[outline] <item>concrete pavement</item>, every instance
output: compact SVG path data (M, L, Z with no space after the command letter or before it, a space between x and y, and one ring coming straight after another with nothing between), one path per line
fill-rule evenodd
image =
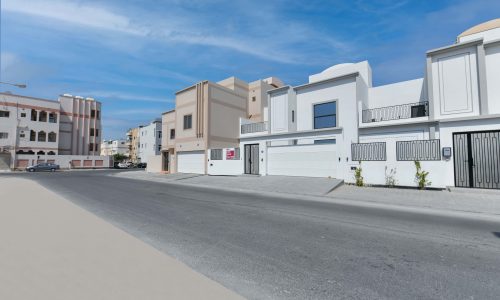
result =
M31 180L1 176L0 181L0 299L171 299L241 299L241 297L202 275L193 271L185 265L71 203Z
M106 172L68 172L62 173L19 174L36 181L120 228L181 261L190 267L249 299L495 299L500 293L498 282L500 275L500 220L481 216L472 218L454 214L431 214L426 211L393 209L347 200L342 203L336 200L304 201L298 197L277 197L262 193L242 193L193 186L135 180L106 176Z

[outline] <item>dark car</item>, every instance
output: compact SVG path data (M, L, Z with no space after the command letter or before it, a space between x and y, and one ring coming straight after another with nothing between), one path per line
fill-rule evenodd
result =
M35 165L27 167L26 170L26 171L30 172L41 171L47 171L54 172L59 169L60 169L60 166L56 164L50 163L40 163Z
M137 168L146 168L147 167L147 163L138 163L137 166Z

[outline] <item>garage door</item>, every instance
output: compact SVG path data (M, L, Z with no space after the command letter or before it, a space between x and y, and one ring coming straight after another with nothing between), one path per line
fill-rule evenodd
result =
M335 177L337 165L336 145L327 144L329 145L299 145L293 146L271 147L268 148L268 175L274 175L299 176L312 177Z
M178 152L177 157L178 162L177 171L180 173L186 173L205 174L205 151L194 151L192 152Z

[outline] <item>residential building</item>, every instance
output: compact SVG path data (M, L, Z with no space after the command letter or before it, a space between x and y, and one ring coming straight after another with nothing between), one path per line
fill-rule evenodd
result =
M177 92L175 110L164 113L162 117L163 125L162 170L169 172L197 173L202 174L207 174L208 148L238 147L239 128L239 118L247 118L256 122L267 122L267 91L283 85L279 79L273 77L248 83L235 77L231 77L216 83L208 81L203 81Z
M52 161L57 158L53 156L69 155L74 156L98 156L100 152L99 148L101 132L101 123L100 118L101 104L93 99L74 96L66 94L59 97L58 101L49 100L0 92L0 152L4 153L2 156L3 166L7 165L11 168L23 168L30 163L37 161Z
M139 131L142 126L137 127L129 129L127 133L127 143L129 150L129 157L130 161L136 163L138 162L139 152L140 143L139 140Z
M125 140L106 140L101 143L101 151L100 155L103 156L112 156L116 154L120 154L129 157L130 153L129 150L129 146Z
M142 126L139 127L138 134L139 145L138 152L138 161L143 163L147 163L150 156L156 156L160 155L161 150L162 132L162 123L161 119L156 119L148 125Z
M414 162L418 161L423 170L429 172L426 185L437 188L451 186L475 188L500 188L500 58L500 18L474 27L459 35L455 44L428 51L422 63L425 70L422 78L380 86L372 87L372 72L368 62L340 64L310 76L307 83L297 86L285 86L268 91L268 124L264 125L258 122L244 119L240 121L240 140L239 149L220 147L211 147L207 161L209 174L243 174L329 177L342 179L346 182L355 183L355 171L361 167L364 184L416 186L416 166ZM240 148L242 152L239 159L233 159Z

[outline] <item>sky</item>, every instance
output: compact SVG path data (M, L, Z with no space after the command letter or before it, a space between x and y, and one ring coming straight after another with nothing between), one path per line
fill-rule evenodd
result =
M339 63L369 61L373 71L373 84L376 86L423 77L426 50L453 44L457 35L476 24L500 17L500 0L391 1L387 0L362 1L270 0L263 1L175 0L1 0L0 81L24 83L29 86L22 90L0 84L0 91L56 100L59 95L66 93L94 98L102 102L103 135L105 139L125 138L127 129L149 122L174 107L175 92L203 80L218 81L231 76L250 81L276 76L292 86L306 83L308 76Z

